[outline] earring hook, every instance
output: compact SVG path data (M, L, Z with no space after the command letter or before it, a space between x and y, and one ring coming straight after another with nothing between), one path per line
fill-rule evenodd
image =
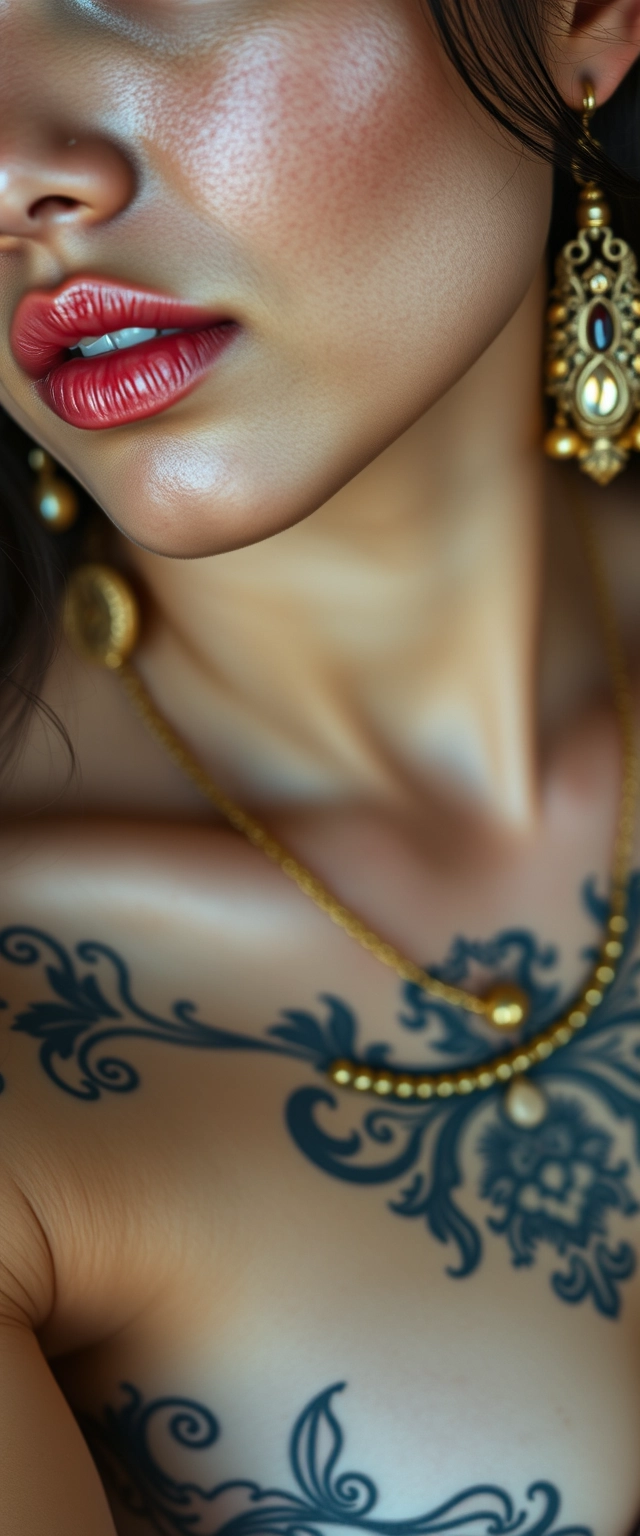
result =
M582 81L583 100L582 101L582 111L583 125L586 133L589 134L589 124L597 108L597 104L594 84L589 77L584 77Z

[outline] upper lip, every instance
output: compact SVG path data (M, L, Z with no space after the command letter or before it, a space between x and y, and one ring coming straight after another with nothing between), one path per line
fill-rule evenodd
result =
M64 361L64 354L89 335L99 336L132 326L159 329L200 329L229 321L230 316L176 298L98 277L77 277L67 281L55 290L31 291L21 299L14 315L10 335L11 347L16 360L33 379L43 379L55 365Z

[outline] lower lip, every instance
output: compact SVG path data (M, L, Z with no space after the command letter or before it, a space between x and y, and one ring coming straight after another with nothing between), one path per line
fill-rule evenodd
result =
M116 427L157 415L190 393L206 376L241 328L235 323L227 322L209 328L156 338L132 348L91 359L73 359L57 365L36 386L40 397L59 418L71 425L84 430L100 430Z

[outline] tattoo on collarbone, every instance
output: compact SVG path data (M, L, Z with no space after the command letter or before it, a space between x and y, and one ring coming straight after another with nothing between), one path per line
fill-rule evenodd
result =
M333 1400L346 1384L338 1382L318 1395L301 1413L294 1426L288 1447L289 1487L264 1487L250 1479L224 1480L206 1487L199 1481L200 1467L187 1469L185 1452L201 1457L220 1441L220 1426L208 1408L186 1397L163 1397L146 1402L137 1387L124 1381L119 1388L125 1399L119 1408L105 1407L101 1419L79 1414L80 1425L106 1486L114 1491L128 1513L145 1518L161 1536L306 1536L326 1536L335 1528L381 1536L432 1536L444 1532L456 1536L554 1536L594 1536L587 1527L562 1522L558 1489L548 1481L539 1480L528 1487L523 1500L516 1501L503 1489L491 1483L473 1485L425 1512L400 1520L382 1519L377 1512L379 1494L375 1483L364 1473L340 1470L344 1438Z
M423 1222L429 1234L451 1251L447 1273L458 1281L477 1271L487 1238L505 1241L513 1266L531 1267L545 1252L550 1258L550 1285L558 1298L573 1305L589 1298L603 1317L619 1316L622 1284L634 1274L637 1256L625 1232L625 1222L640 1210L630 1180L640 1178L640 959L636 958L640 931L640 871L631 881L625 954L616 979L586 1028L568 1046L537 1066L533 1075L545 1088L549 1113L536 1129L517 1128L504 1115L500 1088L478 1095L420 1103L373 1102L309 1080L289 1094L284 1112L289 1134L300 1152L327 1175L360 1186L391 1187L388 1209L398 1217ZM166 1016L147 1010L135 999L126 962L107 945L85 940L71 952L52 937L31 927L11 926L0 932L0 965L30 969L39 984L34 999L15 1016L10 1028L38 1042L40 1063L53 1084L76 1099L92 1102L109 1093L128 1094L140 1086L139 1070L114 1050L114 1044L135 1039L199 1050L258 1052L297 1060L310 1072L323 1073L337 1057L359 1058L371 1064L417 1069L479 1062L495 1049L469 1014L427 996L412 984L402 985L399 1023L414 1041L414 1061L395 1062L386 1043L359 1049L357 1014L343 999L323 994L317 1012L289 1008L257 1038L204 1022L192 1001L175 1001ZM437 974L452 983L465 983L475 967L523 986L533 1002L525 1036L547 1026L566 1002L556 979L558 953L515 927L484 943L458 938ZM595 925L602 927L608 908L589 881L582 895ZM486 1205L483 1233L476 1213L478 1196ZM468 1172L472 1152L481 1172ZM425 1059L415 1061L418 1039ZM584 952L587 965L596 949Z

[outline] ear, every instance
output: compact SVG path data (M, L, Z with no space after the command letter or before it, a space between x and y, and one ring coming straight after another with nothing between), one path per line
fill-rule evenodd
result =
M576 0L564 0L559 9L560 25L554 36L552 71L559 89L567 103L577 110L581 107L583 98L582 81L588 77L594 84L597 104L601 105L612 95L640 54L640 0Z

